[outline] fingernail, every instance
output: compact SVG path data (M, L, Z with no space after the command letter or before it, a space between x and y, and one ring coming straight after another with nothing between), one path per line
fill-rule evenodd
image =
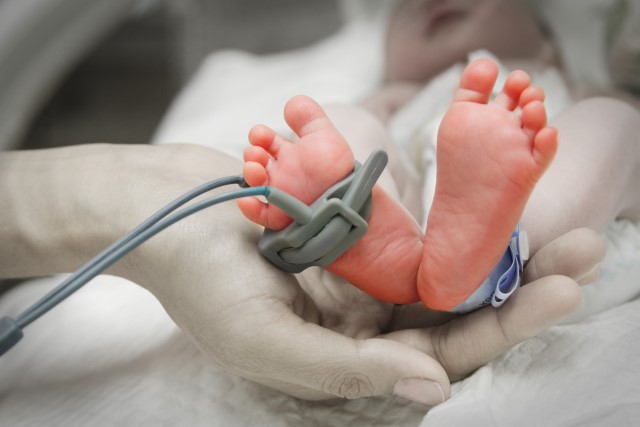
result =
M434 406L445 401L444 393L439 383L424 378L408 377L398 380L394 387L393 394L416 402L425 404L430 406Z

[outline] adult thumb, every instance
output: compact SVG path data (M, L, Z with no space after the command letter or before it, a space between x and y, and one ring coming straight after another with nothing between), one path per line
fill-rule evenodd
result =
M382 338L360 339L356 340L312 323L302 322L292 312L290 319L281 318L278 325L263 329L259 339L264 341L260 343L253 339L252 348L263 347L270 349L263 356L259 376L254 364L252 375L246 375L256 381L296 396L316 400L339 397L349 399L392 394L432 406L444 402L450 396L450 383L444 368L430 356L403 343Z

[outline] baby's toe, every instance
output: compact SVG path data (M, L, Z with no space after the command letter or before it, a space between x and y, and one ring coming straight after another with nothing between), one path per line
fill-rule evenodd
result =
M287 102L284 112L285 119L290 127L300 138L304 138L315 133L324 131L328 129L333 130L334 126L320 105L312 99L303 95L298 95Z
M530 77L525 71L517 70L510 73L507 78L501 93L497 96L493 102L493 104L500 106L512 112L518 106L523 93L530 85Z
M292 143L291 142L282 137L272 129L263 125L257 125L252 128L249 133L249 140L251 145L262 148L271 156L277 158L279 152L283 145Z
M532 102L537 101L544 102L545 98L545 94L543 89L538 86L530 86L523 91L520 97L519 106L520 108L524 108L528 104Z
M255 223L264 227L267 227L267 205L255 197L245 197L247 198L238 199L237 204L242 213L246 218Z
M256 186L269 185L269 177L264 166L258 162L249 161L243 164L243 176L248 185L254 187Z
M470 102L486 104L493 90L493 87L498 76L498 68L494 61L486 58L481 58L469 64L465 69L461 78L460 84L454 96L454 102Z
M256 146L252 146L244 150L243 157L244 162L254 162L259 164L266 168L268 163L272 158L266 150L261 147Z
M558 145L558 132L555 128L545 127L536 134L533 145L533 156L540 169L540 175L548 168L556 153Z
M545 107L543 103L539 101L533 101L524 106L521 117L523 130L532 141L540 130L546 126L547 119Z

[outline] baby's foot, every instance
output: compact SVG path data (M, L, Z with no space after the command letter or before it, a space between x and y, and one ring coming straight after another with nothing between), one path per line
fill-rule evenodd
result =
M557 147L557 131L546 127L546 112L543 104L544 94L541 89L530 86L529 76L521 71L510 73L501 94L492 102L488 102L498 74L497 66L491 60L481 59L470 64L464 72L453 102L445 116L439 129L437 150L437 173L435 197L428 219L423 256L418 277L418 290L422 301L430 308L449 311L466 299L484 281L503 255L528 199L535 185L552 160Z
M250 186L271 185L289 193L309 205L330 187L350 173L354 166L354 157L348 144L333 125L319 105L307 97L299 96L289 101L285 109L285 118L290 127L300 138L299 142L293 143L267 127L259 126L252 129L249 135L252 146L245 151L244 178ZM410 303L418 301L416 278L422 254L422 233L418 224L407 211L377 185L372 191L372 207L368 222L368 230L363 237L326 269L342 277L352 284L380 300L396 303ZM281 230L292 221L284 212L255 198L247 198L237 201L243 213L249 219L269 229Z
M348 144L332 124L320 106L309 98L302 96L291 98L285 107L285 119L290 127L301 139L295 144L266 126L256 126L249 132L249 139L252 146L245 150L243 174L246 181L250 186L271 185L288 193L309 205L323 194L327 189L348 175L354 169L354 157ZM252 221L272 230L281 230L291 223L290 217L276 206L264 203L256 198L245 198L238 201L239 206L245 216Z

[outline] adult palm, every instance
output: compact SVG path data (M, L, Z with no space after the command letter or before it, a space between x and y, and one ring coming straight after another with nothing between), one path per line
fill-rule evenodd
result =
M580 303L579 281L589 281L603 254L603 245L599 236L588 230L576 230L554 241L538 252L528 264L524 277L529 282L500 309L486 308L462 317L427 310L420 305L398 306L379 302L325 271L314 268L296 276L278 270L259 255L256 246L260 230L243 219L235 206L229 204L214 208L190 218L159 236L133 256L136 267L125 274L148 289L157 297L174 320L211 360L233 373L301 398L316 400L340 397L355 398L393 393L432 405L444 401L450 393L450 381L461 378L514 345L541 332L559 321ZM206 154L203 159L190 159L191 171L206 158L207 179L239 171L238 163L223 156Z

